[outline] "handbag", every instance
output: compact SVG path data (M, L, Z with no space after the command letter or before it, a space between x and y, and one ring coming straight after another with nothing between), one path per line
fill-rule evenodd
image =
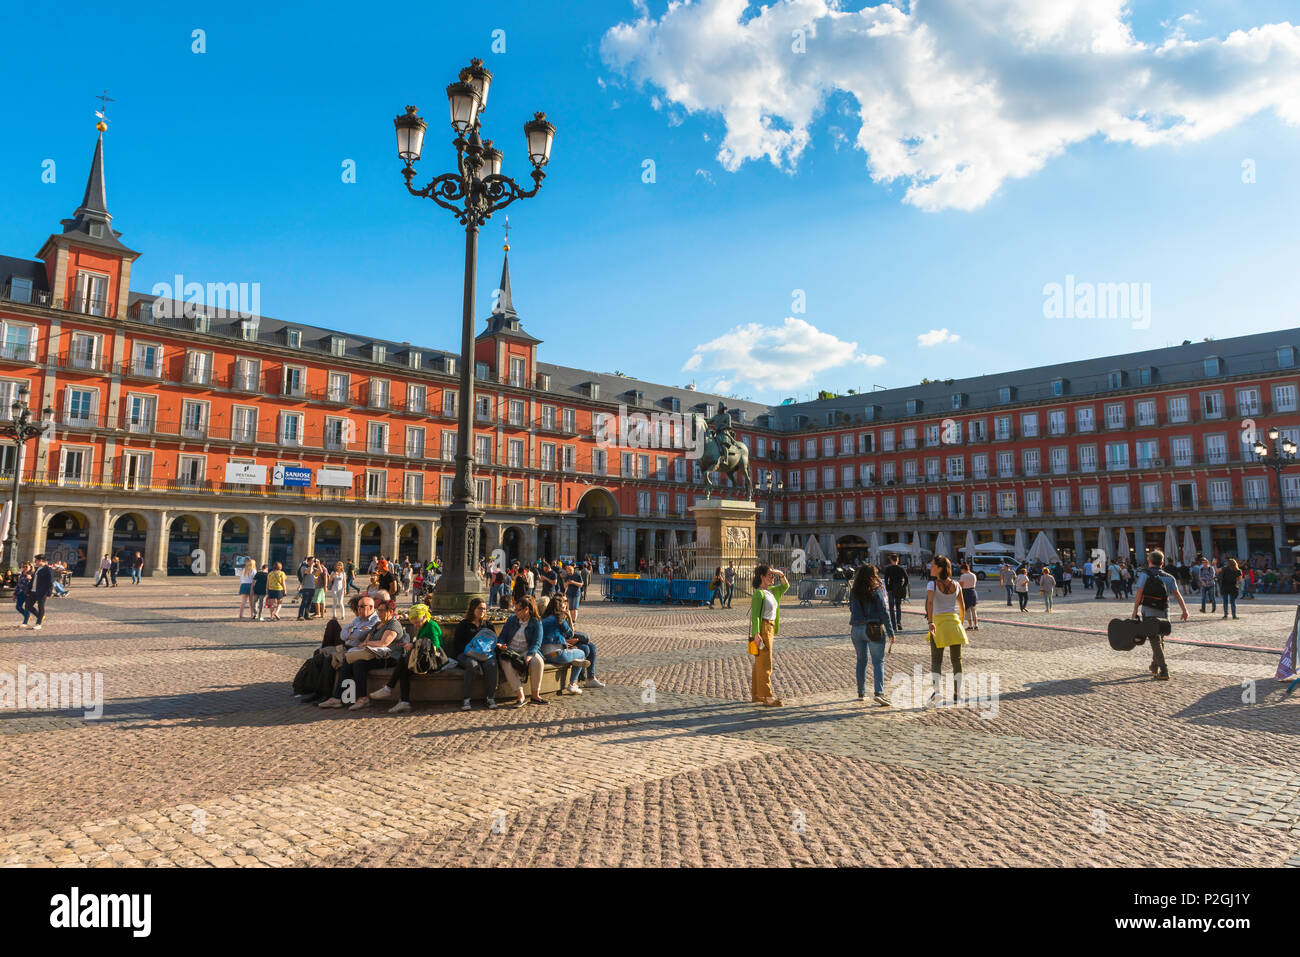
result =
M885 638L885 632L883 624L872 622L868 622L865 627L868 639L872 642L882 642Z
M485 661L491 658L496 654L497 636L491 629L483 628L469 641L464 652L474 661Z

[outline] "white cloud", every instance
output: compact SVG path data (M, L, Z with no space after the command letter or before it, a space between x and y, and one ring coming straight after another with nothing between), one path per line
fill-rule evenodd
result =
M904 183L905 201L926 210L978 208L989 200L1005 180L1026 177L1072 145L1097 135L1134 145L1176 144L1208 137L1268 108L1289 123L1300 123L1300 27L1285 23L1235 31L1224 38L1187 40L1185 17L1172 24L1159 46L1137 41L1131 31L1127 0L921 0L845 11L837 0L792 0L763 7L751 17L748 0L673 1L657 21L641 10L637 19L612 27L602 39L601 54L608 65L653 89L652 106L674 105L689 113L720 114L726 128L716 158L730 172L748 160L765 158L782 169L792 169L810 142L810 126L835 91L855 99L859 126L853 145L866 153L869 174L875 181ZM795 52L794 30L805 30L806 53Z
M751 323L736 327L714 340L698 345L682 367L683 371L701 370L719 376L729 389L743 381L763 390L792 390L810 383L823 371L855 363L875 368L886 361L882 356L860 353L857 343L843 341L801 319L787 316L781 325L771 326ZM722 389L716 382L713 388Z
M917 336L917 345L921 347L930 347L943 344L948 344L957 342L960 338L959 334L950 333L946 327L938 330L932 330Z
M695 170L695 176L702 178L708 183L713 184L714 180L711 172L702 168L700 168Z

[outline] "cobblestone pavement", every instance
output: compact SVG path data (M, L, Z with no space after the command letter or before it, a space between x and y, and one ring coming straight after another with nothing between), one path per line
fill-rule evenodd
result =
M1300 864L1300 701L1273 678L1278 656L1247 647L1280 648L1296 614L1295 600L1279 595L1241 603L1238 621L1193 610L1167 649L1173 681L1152 682L1145 650L1116 654L1104 643L1104 623L1132 605L1080 594L1021 614L987 585L965 660L968 688L988 695L966 707L922 710L916 693L929 664L917 601L908 604L904 629L886 662L887 709L857 702L845 608L786 606L776 647L776 686L784 708L750 705L745 611L586 604L580 622L597 643L604 688L518 711L423 706L408 714L325 712L295 703L288 682L320 638L318 623L235 621L231 583L172 579L106 590L78 582L69 598L54 602L42 633L0 626L0 673L98 672L104 676L104 716L9 705L0 719L0 864L121 866L436 865L915 865L1154 866Z

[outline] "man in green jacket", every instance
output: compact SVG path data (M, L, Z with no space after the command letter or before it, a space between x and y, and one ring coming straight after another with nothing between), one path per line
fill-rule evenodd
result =
M751 622L750 631L751 653L754 657L751 691L751 701L769 706L780 706L783 702L775 696L771 683L772 667L772 648L774 639L779 630L780 599L789 588L789 583L784 573L765 564L758 564L755 569L752 584L754 590L751 602Z

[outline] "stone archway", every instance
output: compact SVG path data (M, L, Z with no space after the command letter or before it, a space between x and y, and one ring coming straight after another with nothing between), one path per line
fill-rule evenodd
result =
M234 575L236 571L251 555L252 537L252 524L245 518L236 516L226 519L222 524L219 542L219 569L221 575ZM258 556L251 556L255 561Z
M76 511L61 511L52 516L47 523L44 553L48 562L63 562L73 575L84 576L93 569L97 573L99 565L98 557L92 566L88 561L89 532L90 524L88 516Z
M282 569L288 571L292 577L295 565L294 561L296 528L292 519L282 518L274 522L268 533L268 555L266 559L267 564L273 568L275 562L281 563Z
M343 560L343 533L341 525L337 521L327 520L322 522L316 527L312 549L312 555L320 560L332 571L336 562Z
M507 566L521 557L524 540L523 531L518 526L507 526L502 535L501 547L506 557Z
M128 575L137 551L141 556L147 556L147 540L148 522L140 513L124 513L113 522L112 540L110 554L120 558L119 574Z
M378 522L367 522L362 525L358 536L360 558L359 567L363 569L368 567L371 560L378 557L383 551L383 530Z
M168 530L168 541L166 567L166 574L170 576L178 575L187 576L195 574L193 553L201 547L202 527L198 518L189 514L179 516L171 521ZM204 559L205 564L212 556Z
M396 553L396 557L398 561L409 559L414 566L419 564L422 543L419 526L413 523L409 523L400 528Z
M616 524L619 514L616 498L608 489L599 486L588 489L577 504L577 554L579 558L606 556L612 559L614 542L616 538Z
M868 543L857 535L843 535L836 538L836 558L837 564L851 565L860 558L863 562L868 560Z

